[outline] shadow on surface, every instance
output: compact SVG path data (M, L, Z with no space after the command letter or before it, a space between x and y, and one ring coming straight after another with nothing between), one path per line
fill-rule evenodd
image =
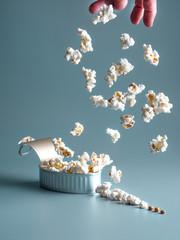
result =
M15 188L20 188L25 190L41 192L44 191L44 192L48 190L46 190L40 187L39 181L35 180L25 180L21 178L15 177L17 176L0 176L0 188L4 188L8 189Z

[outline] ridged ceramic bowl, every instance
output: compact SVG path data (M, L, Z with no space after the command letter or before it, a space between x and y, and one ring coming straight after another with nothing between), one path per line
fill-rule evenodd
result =
M57 172L51 171L40 167L39 165L40 182L40 186L47 189L55 191L71 193L91 194L95 193L95 190L98 185L101 184L101 172L97 173L87 174L73 174L69 173Z

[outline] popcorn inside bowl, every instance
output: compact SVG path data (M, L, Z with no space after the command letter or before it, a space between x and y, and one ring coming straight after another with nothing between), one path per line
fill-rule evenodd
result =
M42 162L41 167L52 171L70 173L82 174L97 173L101 171L105 166L109 165L114 161L110 159L110 158L108 154L101 154L98 156L94 151L91 156L86 152L84 152L81 156L79 155L77 156L77 160L71 160L70 162L64 161L63 160L64 157L69 157L70 155L73 156L74 152L65 146L65 145L61 140L61 138L58 139L60 140L54 139L52 141L55 147L55 149L59 155L59 157L55 159L50 159L52 160ZM66 155L68 154L63 155L64 149L70 153L72 154ZM64 147L62 151L62 146Z

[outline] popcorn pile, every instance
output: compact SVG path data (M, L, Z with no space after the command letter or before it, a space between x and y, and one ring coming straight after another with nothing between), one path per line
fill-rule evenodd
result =
M144 52L143 56L144 56L145 61L150 62L148 63L155 65L156 67L159 63L159 55L157 51L156 50L152 50L152 49L151 45L149 45L143 44Z
M126 129L128 129L134 126L135 122L133 119L134 119L134 116L132 115L124 115L120 117L121 121L121 125Z
M111 5L107 6L105 3L101 8L100 11L99 11L97 16L96 16L92 19L92 23L96 25L97 23L102 22L104 24L105 24L111 20L117 17L117 15L113 13L113 6Z
M111 178L114 182L115 183L119 183L121 179L122 175L122 174L121 170L117 170L116 167L117 166L112 166L109 172L110 179Z
M78 28L77 31L78 35L80 36L82 40L80 46L80 50L84 53L91 51L93 51L92 42L92 40L90 36L87 32L87 31L80 28Z
M145 122L150 122L150 120L152 120L155 115L155 114L166 113L171 113L171 111L170 111L173 106L173 104L169 103L169 98L162 93L154 94L156 93L152 90L149 90L147 95L146 93L147 100L149 104L145 104L142 109L142 117Z
M168 139L166 135L163 136L165 137L163 137L159 135L158 135L156 139L152 139L152 140L149 144L151 151L151 153L162 152L166 151L166 150L168 146L167 139Z
M134 67L131 63L130 64L126 58L121 58L120 61L120 63L114 64L116 63L112 63L112 65L109 69L106 78L105 76L105 80L110 88L111 87L112 87L115 81L116 83L117 79L117 76L124 75L125 75L131 71L132 71Z
M123 93L120 91L115 92L113 95L113 97L106 100L100 95L96 96L91 96L90 98L92 102L94 107L96 107L100 106L104 108L108 107L111 109L115 110L119 110L123 111L125 110L125 106L126 104L132 107L135 105L136 101L136 95L142 92L145 88L146 87L142 84L136 85L135 83L131 83L128 88L128 92Z
M109 155L105 154L101 154L98 156L94 151L91 156L86 152L84 152L80 157L79 154L76 161L71 160L70 162L64 161L63 162L63 157L65 156L60 155L59 158L53 159L49 161L44 161L41 167L52 171L70 173L83 174L96 173L101 171L105 166L109 165L114 161L110 159Z
M120 134L118 130L115 130L108 128L106 129L106 133L110 135L111 137L112 142L115 143L117 142L120 137Z
M104 183L96 187L96 193L100 194L101 197L107 198L111 200L118 201L123 204L137 205L138 206L141 208L147 209L148 207L148 203L144 201L141 201L140 198L139 198L120 189L118 189L118 188L111 191L111 186L113 185L109 182L104 182Z
M79 51L80 50L74 50L73 48L69 47L68 46L65 57L67 61L69 61L74 64L76 65L81 61L82 55Z
M72 130L71 132L70 130L70 134L73 136L80 136L84 129L83 125L78 122L76 122Z
M95 86L96 80L96 72L95 70L87 69L83 67L82 70L82 72L86 80L86 84L87 84L86 88L88 92L92 92L92 90L96 85Z
M135 43L134 39L130 37L130 35L126 33L123 34L122 33L120 38L121 48L124 50L129 49L129 47L134 45Z

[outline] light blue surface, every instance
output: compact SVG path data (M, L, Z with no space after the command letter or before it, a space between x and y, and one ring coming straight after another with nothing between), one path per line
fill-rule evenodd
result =
M129 16L133 6L132 1L126 9L118 13L118 17L105 25L99 24L95 27L91 22L92 16L87 12L90 1L30 0L0 0L0 77L1 81L0 94L1 123L0 128L1 141L0 190L0 239L6 240L24 239L28 240L37 239L87 239L144 239L148 240L157 239L178 239L179 233L179 200L180 196L179 187L180 183L179 170L179 137L180 129L179 91L180 87L179 74L179 25L180 17L179 12L180 4L177 0L170 8L168 0L158 1L158 14L153 29L146 28L141 22L139 26L133 26L129 20ZM162 215L108 201L97 196L65 194L44 190L39 187L38 158L34 153L24 157L18 155L17 142L28 134L36 139L47 137L61 137L70 148L74 150L76 156L84 151L110 154L116 166L122 170L123 174L121 184L113 185L137 196L153 205L166 210L168 214ZM85 89L85 80L81 72L82 66L97 70L97 83L92 95L102 94L106 98L110 98L115 90L125 91L131 82L140 83L146 85L146 90L137 97L137 104L132 108L127 107L123 114L134 114L136 123L132 129L124 130L120 124L121 112L99 108L95 109L89 99L91 95ZM158 114L149 124L143 122L141 118L141 107L146 101L145 93L150 89L164 93L174 105L171 114ZM76 32L77 27L85 28L92 37L94 52L84 54L81 63L75 66L68 62L64 58L67 47L79 48L80 39ZM119 78L112 88L108 88L104 78L112 62L118 62L121 56L127 58L135 67L133 71L127 75ZM148 142L159 134L168 136L168 150L164 153L150 155ZM155 67L144 61L142 43L151 44L160 54L160 66ZM135 40L136 44L126 52L121 50L119 41L120 35L125 32L129 33ZM71 137L69 132L77 120L84 125L85 129L81 137ZM107 127L120 130L121 138L115 145L110 141L110 137L104 132ZM108 167L102 173L102 181L109 181Z

